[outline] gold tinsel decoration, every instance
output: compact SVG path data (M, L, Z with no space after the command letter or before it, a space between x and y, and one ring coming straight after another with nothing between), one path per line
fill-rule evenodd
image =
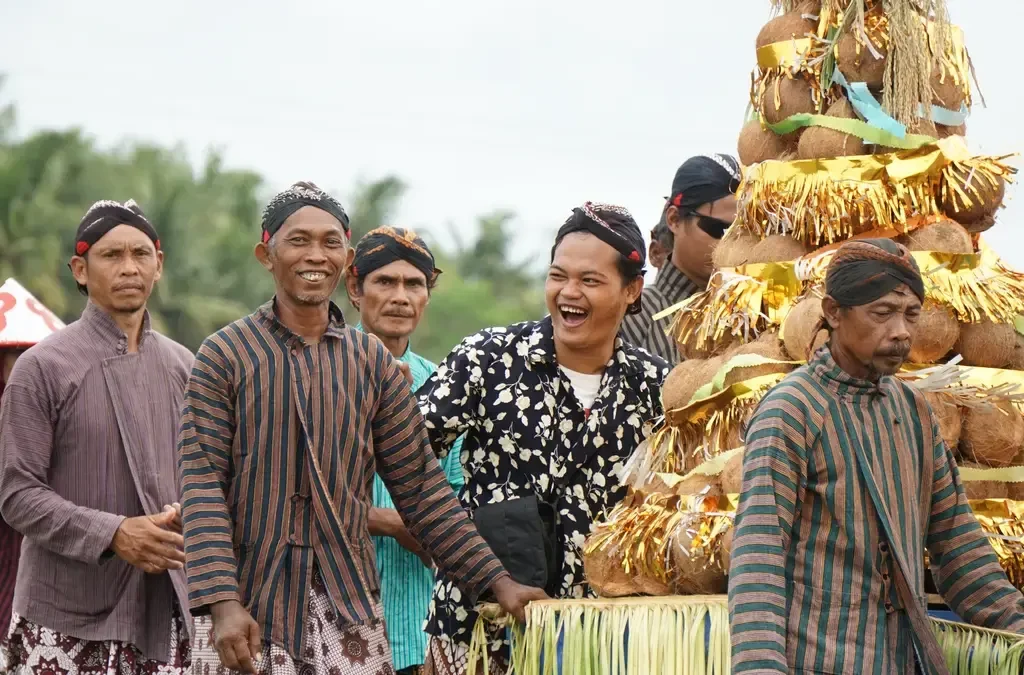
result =
M870 230L890 228L898 233L906 232L908 220L918 217L943 215L939 205L948 190L953 190L958 205L973 205L975 196L961 188L964 174L993 185L999 177L1010 183L1017 170L1004 163L1011 155L996 157L970 155L962 138L949 137L917 149L878 155L865 155L821 160L767 161L746 168L738 193L738 225L761 238L774 234L787 234L813 247L845 240Z
M979 523L987 535L999 561L1010 580L1018 589L1024 589L1024 502L1016 502L1009 500L989 500L971 501L970 504Z
M588 556L598 551L615 553L620 556L625 574L645 576L671 586L674 580L671 570L670 553L672 538L682 531L693 534L692 554L703 557L708 566L721 564L719 550L722 538L731 525L736 506L735 496L699 496L683 497L655 493L647 494L634 491L608 514L603 522L595 524L583 547L584 556Z

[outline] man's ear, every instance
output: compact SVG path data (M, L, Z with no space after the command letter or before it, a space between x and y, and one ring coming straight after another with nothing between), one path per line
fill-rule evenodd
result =
M358 310L359 308L359 300L362 294L359 288L359 279L350 272L350 267L346 268L345 281L346 290L350 304Z
M272 271L271 253L268 243L260 242L254 246L254 255L263 267L269 271Z
M831 329L835 330L838 326L840 319L841 308L835 300L830 296L826 295L821 302L823 316L826 323Z
M637 301L641 296L644 285L644 281L643 277L635 277L626 287L627 297L629 301L628 305L631 305Z

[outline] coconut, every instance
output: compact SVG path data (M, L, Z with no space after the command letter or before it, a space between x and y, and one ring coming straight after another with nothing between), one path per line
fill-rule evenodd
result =
M816 109L810 84L799 75L792 77L783 75L774 79L765 89L762 110L765 121L771 124L775 124L795 114L802 113L813 113ZM776 96L780 104L776 106Z
M964 460L979 463L985 467L1004 468L1019 462L1019 457L1024 439L1024 419L1011 402L1003 400L994 405L967 409L965 414L959 448L960 455Z
M821 126L815 126L807 129L800 139L798 146L798 155L800 159L807 159L830 158L865 154L865 144L863 140L855 136ZM858 119L852 107L847 98L840 98L827 109L826 116L842 119Z
M732 456L725 464L719 476L719 483L724 494L739 494L742 488L743 478L743 457L744 453L741 451Z
M741 164L747 166L765 161L778 159L791 149L795 135L781 136L761 124L759 120L752 120L745 125L741 131L738 142L738 154Z
M941 436L949 449L956 449L960 442L963 420L961 410L950 396L937 392L928 392L924 394L937 420Z
M1018 333L1015 335L1016 343L1012 357L1006 367L1013 370L1024 370L1024 337Z
M940 65L932 72L931 85L933 92L933 103L948 110L959 111L965 102L966 98L962 85L956 83L951 75L947 73L944 75Z
M797 303L790 311L783 322L782 333L783 341L786 352L792 360L801 361L807 360L813 352L811 350L818 337L822 319L821 299L814 295L809 295Z
M685 407L699 388L711 381L723 362L722 357L714 357L710 359L687 359L676 365L666 378L662 387L662 398L664 410L669 411Z
M914 328L911 350L909 354L909 361L913 363L920 363L925 364L937 362L945 356L954 348L960 335L960 326L949 307L935 303L931 301L926 301Z
M641 590L634 574L628 574L623 570L621 556L607 551L596 550L589 554L583 553L584 570L587 581L598 595L604 597L619 597L639 594Z
M836 65L849 82L865 82L868 86L876 89L882 87L887 62L885 50L875 49L882 57L877 59L868 47L860 43L852 32L846 32L837 43L837 50Z
M773 19L763 26L756 39L756 45L758 49L767 45L799 39L806 37L810 34L817 33L817 22L803 17L804 12L802 7Z
M677 573L675 584L677 593L688 595L711 595L724 593L727 587L726 572L717 564L713 564L703 552L693 553L691 549L693 537L686 526L680 526L673 537L670 546L673 566Z
M963 124L956 126L936 125L938 136L938 138L946 138L952 136L957 136L966 137L966 123Z
M706 494L716 496L722 494L722 490L719 476L711 476L700 474L695 474L681 480L670 489L670 493L683 496L700 494L707 490Z
M731 558L731 550L735 526L728 529L722 536L720 543L719 555L720 557L722 570L728 575Z
M964 365L993 368L1003 368L1012 360L1017 343L1017 335L1013 325L1006 323L994 323L986 319L979 323L963 323L960 328L960 337L955 347L962 356Z
M723 386L728 387L733 384L766 375L781 373L788 373L793 369L792 365L781 363L766 363L758 365L735 367L730 370L724 380ZM732 357L749 354L753 354L776 360L789 360L782 352L778 345L755 341L741 346L724 358L726 364Z
M732 226L714 248L712 255L712 261L716 268L732 268L752 262L751 253L759 241L758 237L744 228Z
M757 263L786 262L795 260L809 253L811 249L790 236L782 234L773 234L758 242L750 252L750 262Z
M958 195L954 197L955 191L951 185L944 186L943 192L942 209L952 219L966 226L969 232L979 232L991 226L991 222L988 218L1001 206L1005 192L1005 181L1002 177L994 176L994 186L987 177L974 173L968 168L963 169L951 166L947 169L952 174L947 176L947 181L955 181L971 202L966 205L962 204L962 198Z
M1009 492L1009 484L1002 481L986 481L963 481L963 486L968 500L999 499L1007 499ZM965 462L959 465L962 468L972 468L983 469L988 468L977 464L969 462Z
M974 246L970 235L962 225L951 220L943 220L912 231L901 238L901 243L905 244L910 251L923 251L953 254L970 254L974 252Z

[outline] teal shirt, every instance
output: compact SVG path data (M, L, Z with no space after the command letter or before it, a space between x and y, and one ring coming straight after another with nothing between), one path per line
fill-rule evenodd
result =
M373 537L381 586L381 598L388 635L392 651L395 671L425 663L428 637L423 628L427 616L434 583L434 572L423 565L417 556L403 548L392 537ZM437 369L437 365L416 354L409 349L399 360L408 364L413 378L413 391L419 389ZM440 464L457 496L464 483L460 459L461 443L460 438ZM396 509L381 477L374 475L373 506L377 508ZM362 330L362 326L357 324L356 329Z

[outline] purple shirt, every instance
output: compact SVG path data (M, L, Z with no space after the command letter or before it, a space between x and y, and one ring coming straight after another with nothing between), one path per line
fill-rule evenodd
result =
M110 316L90 303L77 322L43 340L18 359L0 404L0 514L24 539L14 598L14 611L28 620L74 638L96 641L116 640L135 645L147 658L164 661L169 653L170 623L175 600L184 608L187 597L183 572L149 575L114 556L108 548L123 518L159 513L164 505L177 501L176 440L184 389L193 357L186 348L151 330L147 314L137 353L127 353L127 338Z

